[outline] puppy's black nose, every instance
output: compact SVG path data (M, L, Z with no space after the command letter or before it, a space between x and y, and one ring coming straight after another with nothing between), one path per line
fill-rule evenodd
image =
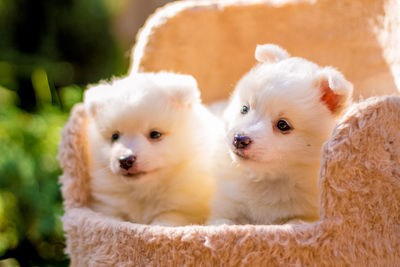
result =
M126 170L129 170L133 165L136 160L136 157L132 155L128 155L130 156L126 156L120 157L119 161L120 163L120 167Z
M238 134L239 135L235 135L233 139L233 145L238 149L243 149L247 147L252 141L250 137L246 136L245 136Z

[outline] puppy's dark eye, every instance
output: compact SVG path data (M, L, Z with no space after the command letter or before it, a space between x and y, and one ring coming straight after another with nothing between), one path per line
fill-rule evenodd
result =
M150 136L151 139L157 139L161 138L162 134L160 132L156 131L151 131L149 136Z
M244 114L245 114L249 111L249 107L245 105L243 105L241 109L241 113Z
M279 120L276 125L276 126L279 130L283 132L287 132L291 130L292 129L288 122L284 120Z
M118 132L114 132L116 133L112 134L111 141L113 142L117 140L118 138L119 140L120 133Z

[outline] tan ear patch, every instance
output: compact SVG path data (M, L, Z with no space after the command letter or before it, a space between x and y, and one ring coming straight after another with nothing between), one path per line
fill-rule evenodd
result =
M322 94L320 99L328 108L332 113L335 113L340 103L341 97L340 95L335 94L329 86L329 82L327 80L323 80L320 85L321 91Z
M347 81L345 77L340 72L335 69L331 67L325 67L317 73L315 80L315 87L319 90L320 94L320 99L323 104L327 107L332 114L336 116L340 116L343 112L348 107L350 103L353 90L353 86L351 82Z

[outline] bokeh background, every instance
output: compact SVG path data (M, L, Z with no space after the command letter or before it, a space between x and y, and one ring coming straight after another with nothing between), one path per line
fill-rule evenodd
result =
M68 266L70 260L64 255L65 241L61 220L63 214L62 201L57 178L61 173L56 157L62 129L74 104L82 101L83 91L88 84L124 75L129 67L130 51L134 43L137 30L142 26L145 20L156 8L170 2L165 0L15 0L0 0L0 266Z

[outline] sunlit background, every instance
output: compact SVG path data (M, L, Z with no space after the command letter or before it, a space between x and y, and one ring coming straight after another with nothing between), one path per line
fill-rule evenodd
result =
M59 190L58 177L61 172L56 158L60 133L72 106L76 103L82 101L82 94L86 85L116 76L124 75L128 68L130 50L134 43L137 30L142 26L146 18L156 8L165 4L167 0L23 0L0 0L0 266L67 266L70 262L64 254L65 240L60 219L63 214L62 201Z

